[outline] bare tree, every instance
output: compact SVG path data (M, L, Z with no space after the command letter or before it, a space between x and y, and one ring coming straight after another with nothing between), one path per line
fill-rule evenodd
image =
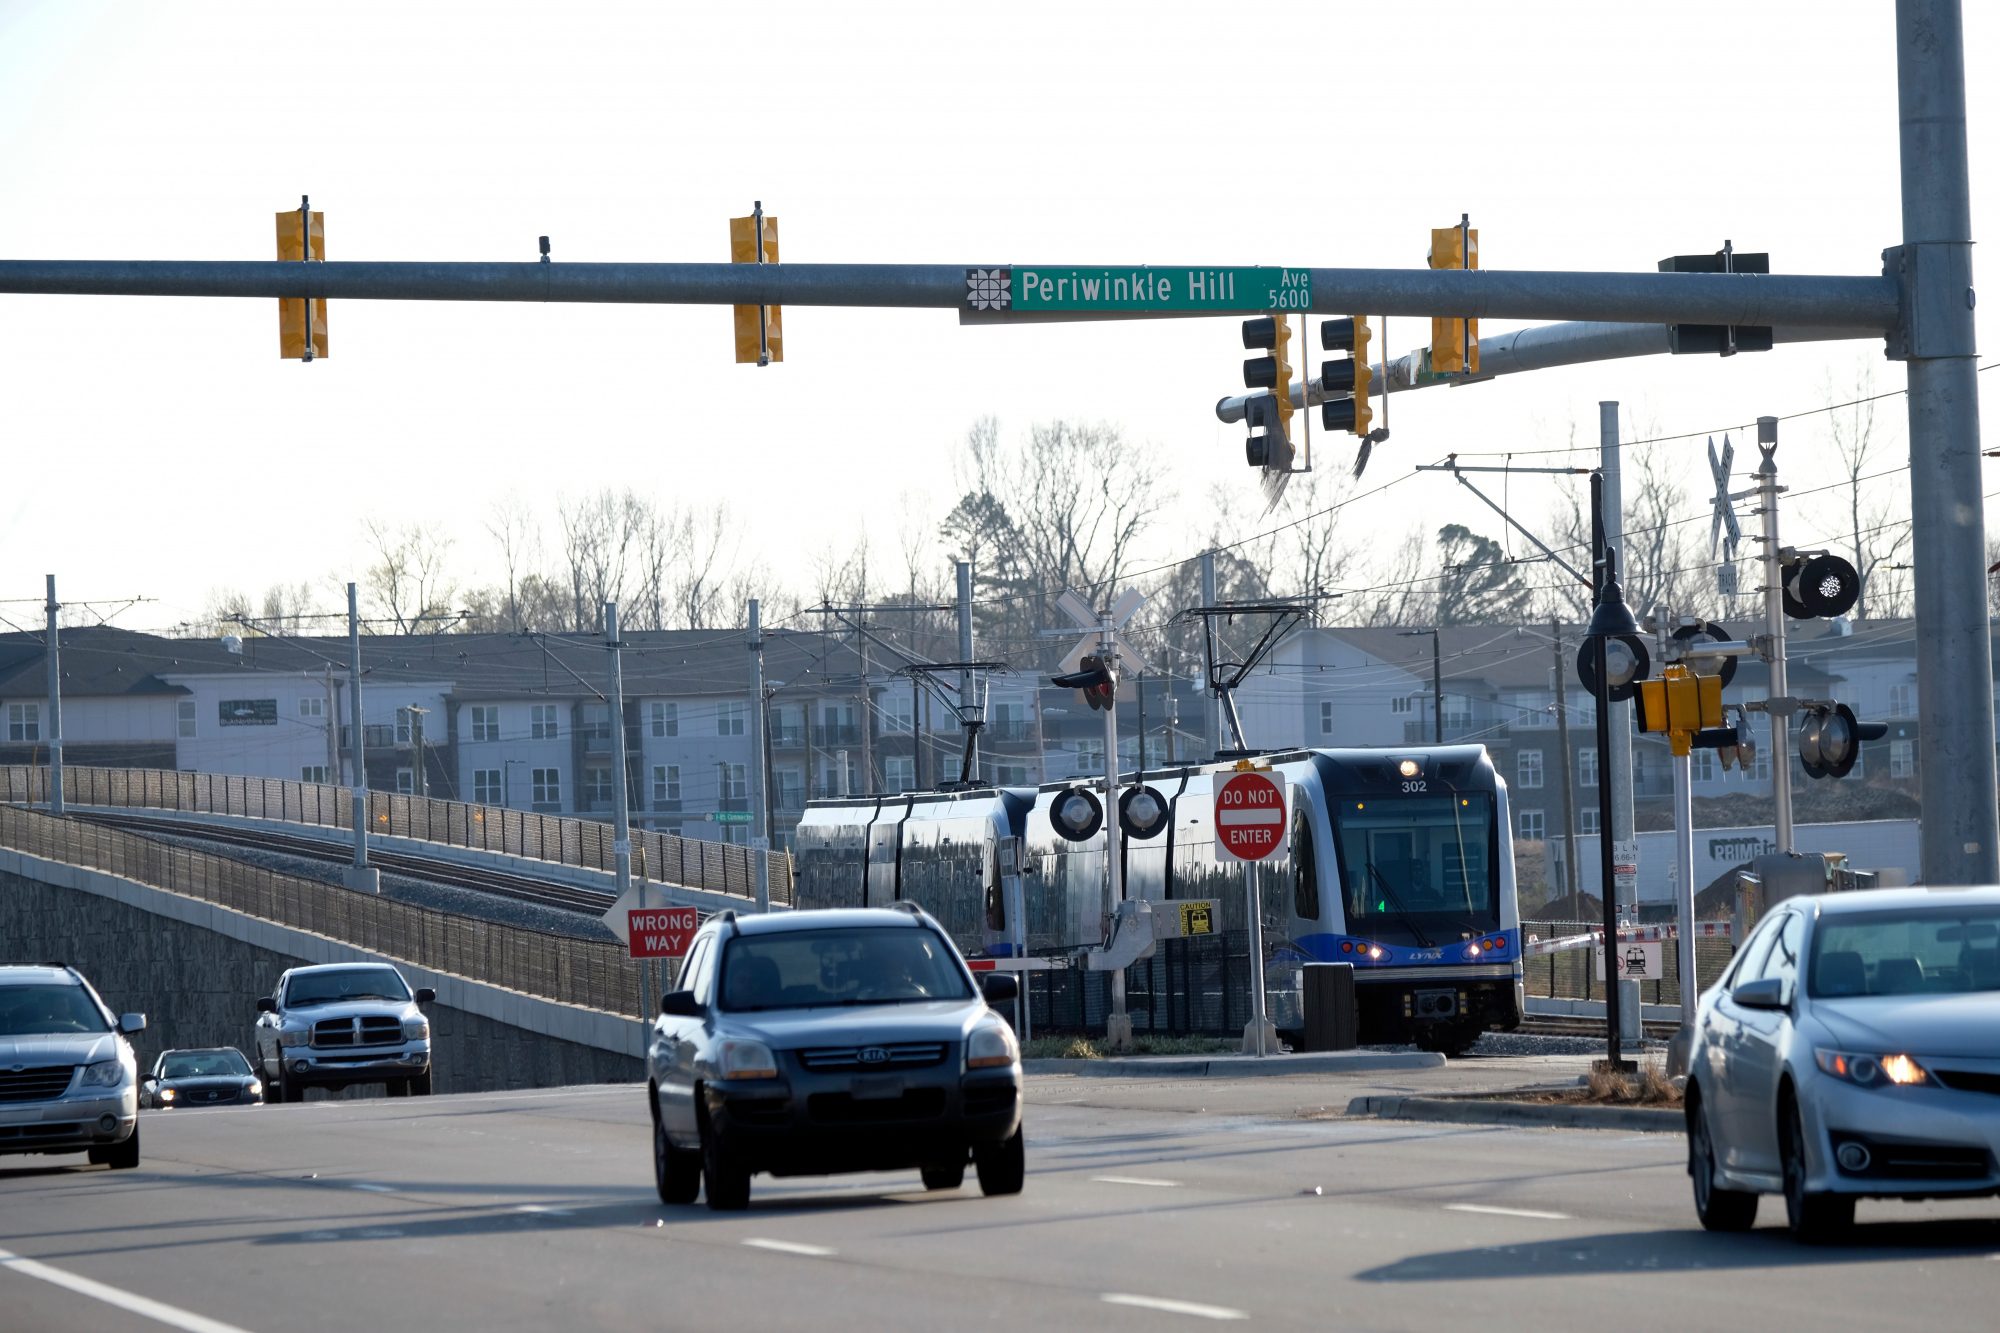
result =
M538 569L542 559L539 529L526 503L517 492L492 505L485 527L499 547L504 577L503 607L507 627L516 633L525 628L520 603L521 583Z
M1897 614L1907 586L1901 557L1910 543L1912 531L1907 519L1906 487L1871 486L1864 502L1863 483L1886 469L1888 463L1876 434L1873 366L1865 361L1858 366L1849 400L1827 414L1828 427L1841 473L1842 519L1851 560L1859 577L1859 592L1853 613L1856 620ZM1842 395L1829 381L1826 394L1831 402Z
M182 626L191 637L218 637L228 634L244 634L246 627L239 622L249 620L254 614L253 605L248 595L238 589L226 588L213 588L209 593L199 617Z
M1447 524L1438 531L1437 542L1441 572L1436 585L1434 623L1441 625L1517 622L1527 614L1533 592L1521 580L1520 567L1506 558L1500 544L1459 524Z
M373 612L392 623L398 633L417 633L427 628L437 630L456 617L451 604L457 589L446 568L451 538L417 523L397 528L373 517L363 523L375 559L361 577Z
M261 626L266 632L292 634L310 632L308 622L313 598L310 585L304 581L294 584L273 584L264 594L260 618Z

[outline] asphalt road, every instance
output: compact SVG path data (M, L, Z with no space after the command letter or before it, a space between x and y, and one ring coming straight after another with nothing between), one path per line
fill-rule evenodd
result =
M1032 1078L1027 1189L1015 1199L983 1200L975 1187L927 1196L914 1174L756 1182L747 1214L661 1207L653 1196L643 1092L621 1087L145 1114L142 1168L116 1174L71 1158L0 1158L0 1326L13 1333L41 1330L542 1329L940 1329L975 1323L1038 1329L1158 1329L1235 1319L1282 1327L1436 1329L1461 1321L1495 1329L1646 1328L1991 1328L2000 1268L2000 1204L1863 1204L1854 1245L1816 1252L1790 1243L1774 1200L1750 1237L1708 1237L1695 1226L1677 1137L1585 1131L1498 1129L1341 1119L1348 1097L1379 1088L1304 1076L1234 1080Z

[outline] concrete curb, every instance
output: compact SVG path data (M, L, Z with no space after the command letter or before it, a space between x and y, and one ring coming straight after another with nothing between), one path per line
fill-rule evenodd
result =
M1201 1056L1124 1056L1093 1059L1024 1059L1024 1073L1125 1077L1189 1077L1240 1078L1310 1073L1331 1074L1442 1068L1446 1057L1436 1052L1374 1052L1370 1051L1275 1055L1265 1058L1237 1055Z
M1352 1099L1345 1114L1353 1116L1460 1123L1603 1129L1631 1132L1680 1133L1686 1128L1683 1113L1676 1109L1530 1103L1479 1097L1453 1098L1431 1097L1365 1096Z

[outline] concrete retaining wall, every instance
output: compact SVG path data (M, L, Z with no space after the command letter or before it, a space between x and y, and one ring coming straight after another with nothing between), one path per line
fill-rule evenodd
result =
M269 994L283 969L303 963L386 960L397 965L411 985L435 987L439 1000L430 1006L436 1092L458 1092L643 1080L644 1027L633 1019L533 997L499 986L430 971L335 941L111 875L0 849L0 962L66 962L80 969L115 1011L145 1011L150 1024L134 1043L147 1066L161 1049L228 1044L250 1052L258 997ZM372 1086L334 1095L379 1095Z

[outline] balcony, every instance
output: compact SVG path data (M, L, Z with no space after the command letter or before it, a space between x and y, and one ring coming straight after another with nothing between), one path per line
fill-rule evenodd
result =
M813 727L813 745L824 748L858 747L861 740L858 724L844 723L840 724L820 724Z
M1496 734L1492 724L1469 718L1446 716L1442 731L1443 743L1449 744L1475 740L1491 744L1506 740L1503 735ZM1403 740L1405 744L1433 744L1437 735L1435 724L1429 720L1417 721L1405 721L1403 727Z
M1035 741L1035 729L1030 722L1017 719L1007 719L990 723L981 731L981 739L992 742L1016 744Z
M770 731L771 744L774 749L795 749L804 748L806 741L806 729L801 725L782 726L773 726Z

